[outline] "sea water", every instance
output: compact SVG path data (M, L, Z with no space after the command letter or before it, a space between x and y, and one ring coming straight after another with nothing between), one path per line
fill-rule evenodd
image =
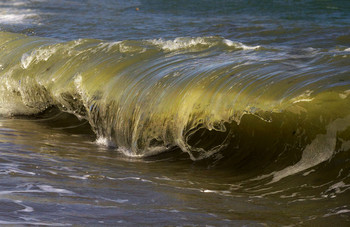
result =
M0 225L161 225L263 226L326 225L347 226L350 220L350 155L350 5L348 1L151 1L16 0L0 2Z

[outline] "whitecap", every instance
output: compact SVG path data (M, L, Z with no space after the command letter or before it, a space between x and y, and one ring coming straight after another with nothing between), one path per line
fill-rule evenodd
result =
M33 23L32 19L29 18L37 16L36 14L32 13L28 13L24 12L26 11L22 12L21 11L16 13L5 14L2 12L1 11L0 18L0 24L28 24Z
M26 1L7 1L5 2L1 2L0 5L0 24L8 24L12 25L25 24L39 24L38 20L39 16L37 11L29 8L25 8L28 2Z
M148 41L155 45L160 47L161 49L171 51L193 47L199 45L209 45L210 47L210 43L205 40L205 39L201 37L193 38L179 37L172 40L168 40L158 39L150 40Z
M248 50L256 50L260 48L260 46L259 45L255 46L249 46L244 44L240 42L235 42L228 39L224 39L224 43L228 46L230 47L234 47L239 49Z
M172 40L157 39L149 40L150 43L159 47L164 50L169 51L192 48L197 47L203 46L207 48L209 48L217 45L221 45L223 44L229 47L233 47L238 49L249 50L255 50L260 48L260 46L249 46L244 44L240 42L235 42L228 39L224 39L219 37L214 37L208 36L210 37L193 37L195 38L187 37L179 37Z

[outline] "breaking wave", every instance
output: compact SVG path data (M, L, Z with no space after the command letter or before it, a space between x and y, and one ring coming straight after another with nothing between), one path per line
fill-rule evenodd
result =
M188 154L192 160L212 159L214 163L228 163L238 169L264 167L273 182L295 173L301 172L333 158L337 155L350 150L350 81L348 68L350 56L348 49L340 50L272 48L268 46L249 45L217 37L182 37L171 40L128 40L113 42L89 39L82 39L65 42L53 39L26 36L12 33L0 32L0 114L4 116L35 115L54 107L88 121L96 135L97 143L114 147L128 156L144 157L179 148Z

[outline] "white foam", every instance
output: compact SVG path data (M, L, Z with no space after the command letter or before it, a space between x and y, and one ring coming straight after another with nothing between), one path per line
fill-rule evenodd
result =
M160 48L164 50L171 51L190 48L196 47L201 45L206 47L208 48L212 47L216 45L223 44L229 47L233 47L238 49L249 50L255 50L260 48L260 46L248 46L244 44L239 42L235 42L227 39L223 39L218 37L198 37L194 38L186 37L179 37L172 40L166 40L160 39L148 40L153 44L159 46Z
M122 181L125 180L141 180L141 178L137 177L124 177L122 178L114 178L113 179L122 180ZM112 179L109 177L106 178Z
M49 173L54 175L58 175L58 173L54 171L48 170L46 171L49 172Z
M334 192L335 194L339 194L344 192L348 190L350 190L350 185L346 184L342 181L339 182L334 184L329 187L326 191L326 193L330 193Z
M259 45L255 46L248 46L244 44L239 42L236 42L226 39L225 38L224 42L227 46L234 47L239 49L248 50L256 50L260 48L260 46Z
M87 180L85 179L87 179L91 176L89 175L77 176L71 175L73 176L68 176L75 179Z
M117 148L117 151L123 154L128 157L135 158L140 158L155 155L163 152L169 149L170 148L164 147L166 146L150 147L146 148L143 150L145 151L140 154L129 149L123 146L116 147L118 146L111 140L104 137L98 137L96 141L94 142L98 145L104 146L110 148Z
M207 193L215 193L217 192L213 190L209 190L208 189L204 190L201 190L202 192Z
M157 147L151 147L145 148L143 153L139 154L136 153L131 150L124 147L118 147L118 149L117 150L127 156L133 158L139 158L151 156L159 154L169 149L169 148L161 146Z
M315 172L314 168L313 170L312 168L311 170L304 173L303 172L303 176L306 176L313 172Z
M342 209L344 210L340 210L335 213L338 214L349 213L350 211L350 210L346 209Z
M56 49L54 48L42 48L44 49L39 49L34 51L29 54L27 53L23 54L21 60L22 68L26 69L33 61L39 62L40 61L47 61L56 51Z
M339 97L342 99L346 99L350 94L350 89L343 92L344 93L339 94Z
M32 55L27 53L24 53L22 56L21 60L22 68L26 69L32 61L33 59Z
M347 48L343 51L350 51L350 48Z
M144 179L137 177L129 177L119 178L115 178L107 177L107 179L116 180L122 180L120 181L129 180L135 180L144 182L153 183L152 181Z
M40 193L49 192L63 194L76 194L73 192L65 189L55 188L49 185L35 185L41 190L35 189L30 189L34 186L32 185L27 185L26 189L24 190L20 190L4 191L0 191L0 195L5 195L17 193ZM28 207L29 208L25 208L28 213L30 209L29 207ZM18 201L16 202L20 202L22 201ZM21 204L21 205L25 206L22 204Z
M293 103L293 104L301 102L309 102L313 101L314 98L310 98L310 97L313 92L312 90L308 90L306 91L302 94L292 99Z
M9 14L0 14L0 23L9 24L15 24L20 23L24 21L26 17L26 15Z
M230 191L222 190L213 190L205 189L201 189L200 192L205 193L211 193L218 194L222 196L230 196L231 191L230 193Z
M107 42L99 44L98 47L103 50L107 52L110 52L108 51L112 50L112 48L117 46L121 44L123 42L119 41L115 41L117 42Z
M297 163L282 170L273 173L273 178L270 183L276 182L286 177L308 169L328 160L331 159L335 151L336 143L336 137L338 132L346 130L350 125L350 116L340 119L335 120L327 126L327 134L321 134L317 135L315 139L305 148L303 152L302 157Z
M116 202L117 203L121 204L129 202L129 200L127 199L115 199L117 200L112 199L102 198L108 201Z
M210 44L203 39L205 38L200 37L194 38L190 38L178 37L180 38L176 38L173 40L168 40L158 39L150 40L151 43L160 47L161 49L170 51L182 49L193 47L199 45L206 45Z
M19 211L24 212L33 212L34 210L32 207L26 206L22 204L25 208Z
M114 148L116 147L115 143L114 143L110 140L104 137L99 137L95 142L97 143L95 144L101 145L107 147Z
M18 200L14 201L19 205L23 206L25 208L23 209L18 211L21 212L28 212L29 213L34 211L35 210L31 207L23 204L22 201Z
M350 213L350 210L346 209L341 209L343 210L340 210L334 213L326 214L322 217L327 217L340 214L349 213Z
M49 185L37 185L37 187L38 187L45 192L50 192L62 194L75 194L74 192L64 189L55 188Z
M313 98L303 98L305 99L300 99L293 101L293 104L301 102L310 102L314 100Z
M281 195L280 198L292 198L297 196L298 194L299 193L294 193L296 192L292 193L291 195Z
M117 41L113 42L106 42L100 43L96 49L91 52L95 53L99 50L101 50L107 52L111 51L113 50L118 51L121 53L127 53L131 54L138 53L144 53L147 49L145 48L141 45L137 45L133 44L133 41Z
M8 2L8 4L1 4L0 6L4 5L4 6L0 8L0 24L8 24L12 25L25 24L39 24L39 21L36 20L40 17L38 17L38 13L35 11L31 9L21 9L17 7L20 5L24 5L27 3L23 2L19 2L16 1L12 2Z
M12 174L16 173L14 174L32 175L32 176L36 175L36 173L28 171L25 171L18 168L17 165L10 164L6 164L4 165L0 165L5 167L5 169L4 170L0 170L0 175L5 175Z

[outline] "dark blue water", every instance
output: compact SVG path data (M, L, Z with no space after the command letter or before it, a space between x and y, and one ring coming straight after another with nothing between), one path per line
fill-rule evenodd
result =
M349 45L350 2L346 1L234 1L152 1L98 1L70 1L2 1L1 5L2 15L1 24L2 30L18 32L47 37L52 37L67 40L83 38L94 38L107 40L146 39L162 38L167 39L179 37L221 36L230 39L257 44L301 46L306 47L331 47L337 45Z

